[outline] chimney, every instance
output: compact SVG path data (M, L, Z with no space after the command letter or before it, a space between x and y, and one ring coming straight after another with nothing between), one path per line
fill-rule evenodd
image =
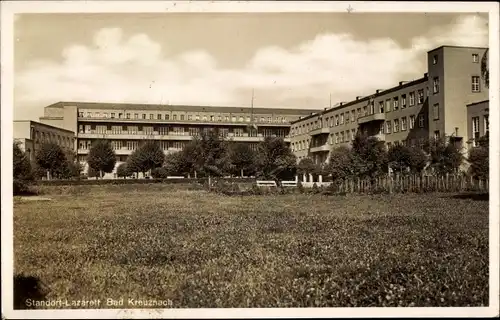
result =
M399 84L400 87L402 85L408 83L408 81L400 81Z
M356 96L356 100L360 100L358 99L363 98L363 96Z
M376 92L377 94L381 92L382 91L384 90L382 89L377 89Z

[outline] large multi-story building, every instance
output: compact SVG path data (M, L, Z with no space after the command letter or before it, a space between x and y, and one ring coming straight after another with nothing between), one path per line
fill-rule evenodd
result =
M73 131L64 129L54 126L30 120L18 120L13 122L13 133L14 141L18 142L20 147L26 154L31 161L33 161L36 153L43 143L56 143L64 149L68 151L73 151L75 143L75 135Z
M165 153L173 152L181 150L185 144L203 131L216 127L227 140L249 143L252 147L262 140L267 136L275 136L282 137L289 143L290 123L317 110L280 109L262 108L234 107L182 106L160 105L124 104L70 102L59 102L44 108L44 116L40 118L41 122L56 126L75 132L77 140L75 146L80 162L84 163L91 146L93 140L100 139L110 140L117 156L117 164L124 162L131 153L138 148L141 142L148 139L158 141Z
M428 70L422 78L408 82L402 81L395 87L384 90L380 89L366 97L357 97L354 101L340 103L335 106L292 122L291 131L291 146L299 161L306 157L311 157L317 164L328 161L330 151L337 146L348 144L353 140L357 131L361 130L366 134L377 137L389 146L394 143L417 144L427 138L444 136L465 147L464 142L471 138L467 130L467 104L488 99L488 89L484 87L481 75L481 59L487 48L456 47L452 46L442 46L428 52Z

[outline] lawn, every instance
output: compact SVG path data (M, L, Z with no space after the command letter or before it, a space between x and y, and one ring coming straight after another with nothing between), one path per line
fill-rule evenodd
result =
M47 299L79 300L84 299L124 299L126 305L129 298L144 300L169 300L174 308L199 307L314 307L393 306L488 306L488 201L454 198L450 195L372 195L330 196L306 194L231 197L173 186L154 185L47 187L45 197L51 197L52 201L25 201L14 199L14 266L16 274L38 278L42 282Z

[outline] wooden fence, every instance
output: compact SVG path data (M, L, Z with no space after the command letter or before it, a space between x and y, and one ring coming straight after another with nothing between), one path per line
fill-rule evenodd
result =
M402 176L385 176L372 179L363 179L355 178L335 181L328 187L332 192L347 193L359 193L382 192L396 193L405 192L488 192L489 188L489 183L488 179L475 179L471 177L463 176L455 176L451 175L445 176L427 176L406 175Z

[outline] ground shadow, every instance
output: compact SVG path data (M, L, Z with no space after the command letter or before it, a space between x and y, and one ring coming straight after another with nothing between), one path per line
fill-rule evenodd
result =
M447 196L447 198L460 199L470 199L476 201L489 201L489 193L462 193L464 194L460 194L451 196Z
M40 280L38 277L31 276L27 276L20 274L14 276L13 288L14 294L14 309L35 309L30 303L26 303L30 300L37 300L35 301L45 300L46 296L46 293Z

